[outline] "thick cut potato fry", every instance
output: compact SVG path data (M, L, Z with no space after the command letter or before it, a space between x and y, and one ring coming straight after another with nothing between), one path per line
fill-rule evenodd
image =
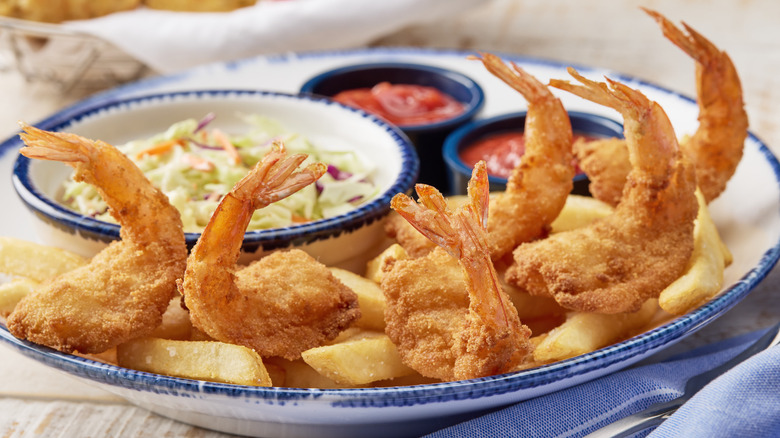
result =
M225 12L248 6L255 4L256 0L203 0L199 1L181 0L145 0L144 3L148 8L177 11L198 12Z
M193 327L189 317L189 312L182 307L182 298L178 293L171 301L168 307L162 317L162 322L152 333L149 337L176 340L192 340Z
M415 373L400 377L384 380L374 382L368 386L373 387L383 387L406 386L421 385L425 384L440 383L441 380L433 378L425 377L415 372Z
M657 300L649 299L636 313L610 314L586 313L572 313L563 324L549 331L539 343L534 351L534 361L539 362L552 362L587 353L629 337L648 324L659 309Z
M85 264L87 260L82 257L64 250L18 239L0 236L0 272L14 276L24 277L41 282L65 273Z
M16 278L11 281L6 283L0 284L0 317L6 318L11 313L18 302L25 296L33 291L39 284L38 282L25 278Z
M409 258L409 256L401 245L397 244L392 244L376 257L368 262L365 277L373 281L378 284L381 284L384 273L390 264L397 260L404 260Z
M499 275L499 280L502 288L516 308L520 319L523 320L540 318L567 314L568 310L559 305L553 298L549 297L531 295L527 292L505 282L503 275Z
M384 331L385 326L384 313L386 302L384 294L379 285L373 281L349 271L331 266L330 271L336 278L349 288L354 291L358 298L358 302L361 314L360 318L354 322L354 326L371 330Z
M275 357L266 359L266 367L270 366L269 371L274 367L283 371L284 380L279 380L279 375L272 374L274 381L274 386L294 388L310 388L327 389L350 388L362 387L365 385L349 385L339 383L321 374L301 359L290 361L282 358Z
M362 385L381 380L391 379L413 374L413 370L402 363L396 347L385 334L375 332L371 333L365 332L340 343L327 346L318 347L302 352L302 359L321 374L337 383L349 385Z
M271 379L260 357L255 351L242 346L218 342L200 341L182 341L153 338L143 338L122 344L117 347L117 360L119 366L148 372L192 379L255 386L271 386Z
M697 198L699 202L699 210L694 229L694 249L686 273L679 278L662 291L659 297L659 305L665 311L674 315L682 315L709 300L719 292L723 285L724 270L732 261L732 255L720 238L718 231L710 215L702 194L697 190Z
M562 210L556 219L551 223L551 232L554 233L571 230L585 226L594 220L608 215L612 213L614 209L608 204L591 197L576 195L569 195L565 204Z

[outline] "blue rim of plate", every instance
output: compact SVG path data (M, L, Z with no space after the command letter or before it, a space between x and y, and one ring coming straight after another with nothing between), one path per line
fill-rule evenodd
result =
M310 78L301 86L300 91L304 93L317 94L318 88L322 83L338 75L374 70L389 70L418 71L440 76L463 87L469 96L468 100L458 100L466 106L466 111L454 117L437 122L411 125L399 125L401 130L410 134L424 132L444 130L457 126L475 117L482 108L485 100L483 88L474 80L465 74L444 68L422 64L406 62L386 62L373 62L352 64L321 72Z
M193 397L197 394L216 394L263 403L275 403L282 404L299 400L320 400L336 407L368 407L407 406L467 399L475 399L533 388L590 373L627 361L636 356L655 351L697 330L734 306L765 278L780 258L780 240L765 251L757 264L737 281L712 300L693 311L656 328L619 343L579 356L551 364L513 373L469 380L404 387L350 389L308 389L251 387L183 379L130 370L63 353L13 337L4 325L0 323L0 338L14 347L22 354L71 374L106 384L141 391ZM296 53L295 59L353 55L398 54L467 56L474 52L404 48L396 49L375 49L347 50ZM207 71L216 66L207 66L190 70L186 73L132 83L103 93L71 107L71 111L102 101L110 101L125 93L131 93L147 86L182 79L188 74ZM609 71L609 77L654 89L695 104L695 99L632 77ZM759 152L771 166L776 180L780 186L780 163L764 143L750 131L747 137L758 145ZM547 60L495 53L505 59L519 63L564 68L569 65ZM223 64L226 69L237 69L242 65L266 59L272 62L287 62L288 56L280 55L276 57L260 57ZM605 70L574 65L581 73ZM0 145L0 156L8 149L7 141Z
M314 102L321 105L333 106L358 115L374 123L388 134L398 148L401 158L401 171L389 188L371 201L339 216L287 227L246 232L243 249L254 252L260 245L265 250L277 249L328 238L350 231L371 223L389 213L391 198L397 193L410 190L419 172L419 163L413 145L400 129L367 112L344 105L322 97L258 90L195 90L166 93L157 93L99 103L73 111L59 113L37 124L40 129L57 131L66 130L70 125L93 116L142 103L234 96L245 97L263 97ZM78 213L65 207L57 201L46 196L34 186L29 177L29 167L32 160L19 154L14 164L12 182L18 193L25 198L26 205L45 220L68 231L74 230L90 238L107 241L119 238L120 225L103 221ZM24 146L21 139L16 135L0 145L0 149ZM193 247L201 233L184 233L188 247Z

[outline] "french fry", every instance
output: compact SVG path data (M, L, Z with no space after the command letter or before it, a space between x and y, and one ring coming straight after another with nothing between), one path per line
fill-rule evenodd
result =
M192 326L190 332L190 337L186 340L193 341L217 341L210 336L206 333L194 326Z
M580 228L599 218L604 217L612 213L614 209L608 204L591 197L576 195L569 195L565 204L562 210L556 219L551 223L552 231L550 232L555 233Z
M327 389L350 388L358 387L363 385L347 385L338 383L331 379L319 373L308 364L300 359L292 361L274 357L266 360L267 366L276 367L284 371L284 381L274 380L274 386L288 387L293 388L312 388Z
M81 354L75 351L73 354L93 360L107 364L118 365L117 360L117 349L118 348L114 347L101 353L85 354Z
M638 330L645 327L658 310L657 300L651 299L644 303L640 310L634 313L614 314L582 313L572 313L563 324L551 330L542 338L534 351L534 361L539 362L549 362L561 360L590 352L631 336Z
M384 331L385 326L384 313L386 302L384 294L378 284L373 281L349 271L331 266L330 270L333 275L357 294L361 317L354 324L355 326L371 330Z
M42 245L14 238L0 236L0 272L14 276L25 277L40 282L65 273L85 264L87 260L80 256L58 248Z
M355 336L341 343L313 348L302 353L303 360L322 375L340 384L353 385L362 385L381 380L391 379L413 374L413 370L403 364L396 347L384 333L372 332L366 332L360 335Z
M674 315L682 315L709 300L721 290L724 280L724 270L732 261L732 255L720 238L718 231L710 215L702 194L697 190L696 194L699 202L699 209L694 228L694 249L685 274L669 285L659 296L659 305L665 311Z
M331 345L343 342L349 339L356 338L367 333L373 333L373 331L369 332L362 328L354 326L352 326L342 331L333 339L324 343L323 345Z
M380 284L386 268L389 264L396 260L404 260L409 258L408 255L402 246L398 244L392 244L376 257L368 262L365 277L373 281L378 284Z
M285 386L285 381L287 377L287 371L284 367L277 363L272 360L274 358L268 358L263 361L270 378L271 378L272 386L279 387ZM285 360L280 358L279 360Z
M375 387L409 386L427 384L438 383L442 380L422 376L418 373L415 373L400 377L384 380L374 382L368 386Z
M25 296L30 293L38 287L39 283L33 280L25 278L14 278L9 282L0 284L0 317L6 317L10 314L21 299Z
M253 350L242 346L220 342L167 340L156 338L141 338L117 346L117 357L118 365L126 368L184 378L256 386L271 386L271 379L259 355Z
M170 302L168 307L162 316L162 322L150 335L149 337L176 340L192 340L193 327L189 316L189 312L182 307L181 302L182 297L178 294Z
M567 314L568 310L559 305L553 298L549 297L531 295L527 292L505 282L503 275L499 275L499 281L503 290L505 291L516 308L520 319L522 320L539 318Z

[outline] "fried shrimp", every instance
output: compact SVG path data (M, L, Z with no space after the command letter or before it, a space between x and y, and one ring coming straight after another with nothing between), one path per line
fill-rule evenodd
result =
M621 138L603 138L589 141L582 138L574 142L573 149L581 169L588 175L589 181L588 190L593 197L612 206L616 206L622 197L626 179L632 168L625 140Z
M65 162L75 169L75 179L94 185L109 206L111 213L120 225L120 241L113 242L84 266L57 277L21 300L9 317L7 323L10 332L16 336L66 352L99 353L128 340L148 335L161 323L162 315L176 292L176 282L184 273L187 250L179 213L132 162L114 147L101 141L92 141L73 134L48 132L23 124L24 133L20 135L27 146L19 151L27 157Z
M336 279L326 267L301 250L292 250L272 253L244 268L237 267L245 230L254 211L286 197L317 180L327 170L323 163L311 164L301 170L296 170L308 156L299 154L287 157L283 148L277 146L223 198L188 258L186 272L179 286L194 326L215 339L252 348L262 356L279 356L292 360L300 357L300 353L335 337L360 316L355 293Z
M516 310L500 286L485 240L488 205L488 183L484 162L478 162L469 186L470 203L452 212L447 209L444 198L435 188L422 184L415 186L420 199L419 205L404 194L395 195L390 205L422 233L441 247L422 258L398 261L383 279L382 286L388 300L385 314L387 334L396 345L405 363L425 376L445 380L469 379L512 371L517 368L532 349L529 339L531 331L521 323ZM459 262L461 274L453 262L453 257ZM453 276L466 281L452 281Z
M480 59L489 71L523 95L529 103L525 123L525 151L519 163L510 175L505 191L494 195L491 201L487 241L492 260L497 261L509 253L519 244L546 236L551 223L560 213L572 188L575 171L572 149L572 129L568 114L561 103L544 84L515 64L511 68L495 55L485 53ZM387 230L413 257L418 257L433 249L434 245L399 217L395 216L388 221Z
M716 198L725 190L727 183L733 175L742 157L748 124L739 77L729 56L688 25L683 23L687 35L659 13L643 8L643 10L656 20L662 29L663 35L696 61L696 83L700 125L694 135L680 142L680 148L695 164L698 184L708 203ZM615 151L614 145L590 144L578 141L574 149L582 168L591 180L591 191L594 197L615 205L620 198L627 173L617 169L628 169L627 154L623 151Z
M546 239L521 245L513 252L514 264L507 269L506 280L532 294L551 296L568 309L589 312L616 313L637 311L648 298L657 297L664 288L683 273L693 250L693 229L698 207L695 195L696 179L693 166L679 150L671 123L661 107L638 91L608 79L609 84L590 81L571 69L569 73L584 85L576 85L558 80L551 81L551 85L617 110L623 115L625 136L632 167L623 197L613 213L582 228L555 234Z

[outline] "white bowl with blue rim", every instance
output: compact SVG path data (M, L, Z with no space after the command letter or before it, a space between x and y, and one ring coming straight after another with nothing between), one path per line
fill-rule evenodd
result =
M246 232L242 249L242 262L256 259L269 251L294 247L305 250L328 265L348 267L362 264L366 255L383 243L382 219L390 212L389 201L396 193L409 191L416 180L419 163L413 147L406 136L397 128L370 114L319 97L250 90L203 90L155 94L105 102L73 112L65 111L36 124L41 129L70 132L116 145L164 132L173 123L190 118L199 118L208 113L218 115L211 125L227 132L241 132L247 128L241 116L247 114L268 116L292 132L305 136L314 144L338 144L341 149L354 151L373 168L372 179L377 188L375 195L349 212L333 217L285 227ZM24 204L34 213L37 235L42 242L67 249L85 256L91 256L119 237L119 225L81 214L63 205L61 198L62 184L72 172L72 167L55 161L32 160L20 155L14 165L13 184ZM185 235L189 248L194 245L201 233L189 232ZM19 138L17 148L23 146Z
M441 156L441 150L444 140L449 133L475 118L482 109L485 100L483 88L472 78L460 72L440 67L408 62L374 62L348 65L318 73L306 81L300 88L300 92L332 97L340 92L358 88L370 88L381 82L426 86L434 88L462 103L465 110L460 114L444 120L421 124L399 125L416 147L421 163L420 182L433 185L446 192L446 176Z
M449 192L455 195L465 194L468 182L471 176L472 167L465 163L461 154L463 150L481 140L496 134L511 133L523 133L525 123L526 111L504 114L467 123L451 133L445 140L442 152L443 159L446 164ZM569 111L569 117L571 122L573 133L594 138L623 138L623 128L621 123L605 116L579 111ZM589 181L585 173L579 172L574 176L572 193L582 195L589 194L588 186ZM502 191L506 189L507 179L496 175L489 175L489 182L491 191Z

